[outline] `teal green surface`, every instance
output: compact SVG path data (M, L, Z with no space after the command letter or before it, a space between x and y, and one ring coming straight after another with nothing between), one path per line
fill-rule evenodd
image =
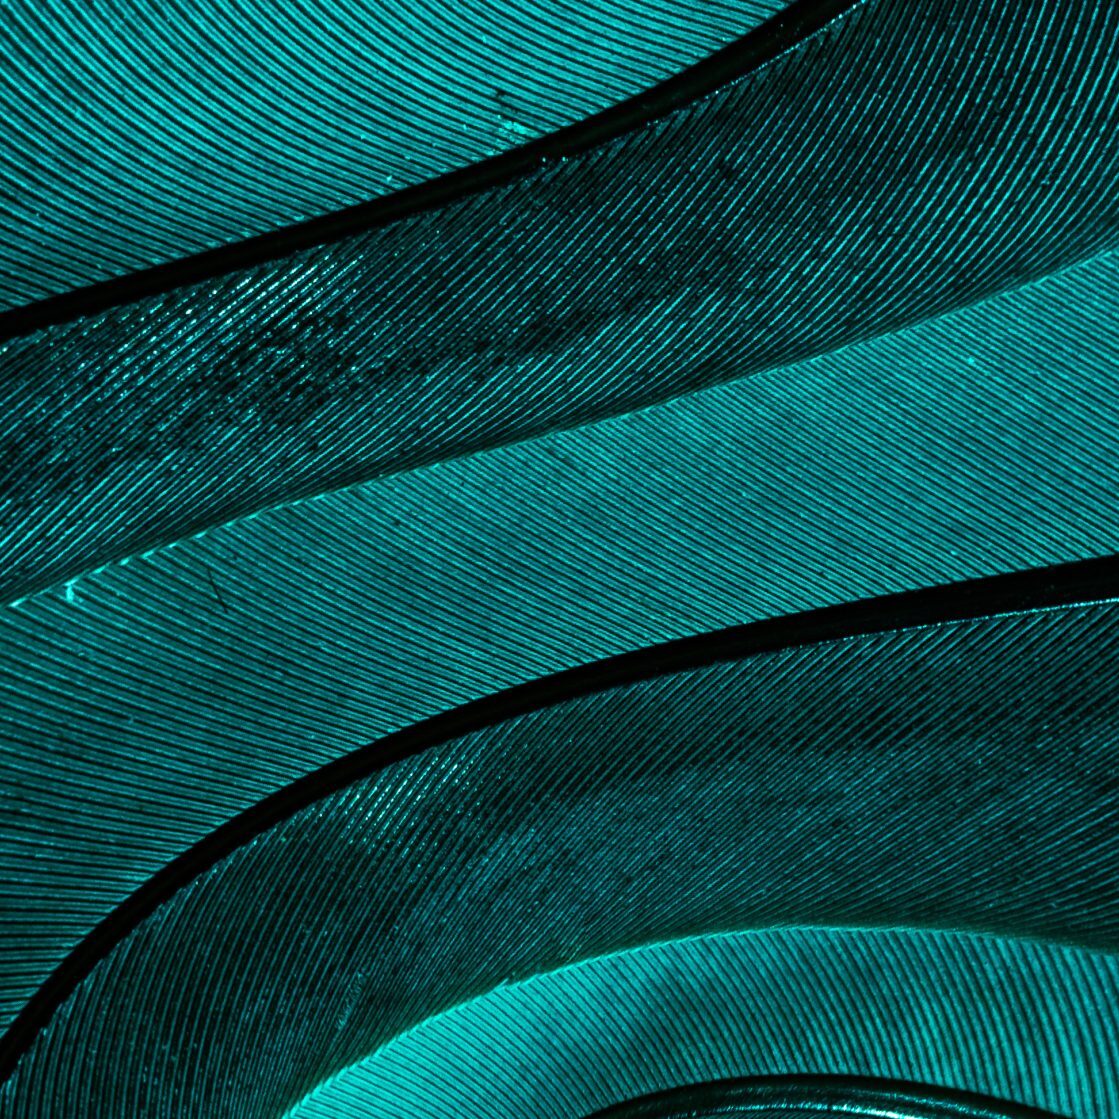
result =
M16 1119L50 1115L61 1097L73 1119L153 1114L280 1115L324 1080L434 1015L508 983L626 949L696 935L791 926L906 928L989 934L1114 955L1119 939L1114 729L1119 721L1119 605L1113 602L929 626L791 649L675 674L561 703L427 750L326 796L249 841L178 893L114 949L56 1014L0 1093L0 1110ZM993 1051L986 1074L1076 1100L1081 1119L1108 1116L1116 1072L1109 964L1024 949L1018 958L1033 990L1024 1003L1065 998L1056 1022L1103 1013L1109 1024L1069 1039L1069 1058L1035 1070L1028 1058L1037 1025L1006 1009L1027 1048ZM968 1065L949 1045L935 1076L966 1078ZM97 1085L87 1099L66 1086ZM1061 960L1073 970L1050 981Z
M723 1076L847 1074L986 1094L1069 1119L1112 1119L1119 1111L1119 780L1119 599L950 621L766 653L586 695L436 745L330 791L191 870L152 913L89 951L89 937L170 864L267 799L399 730L572 667L803 610L1119 553L1119 6L1091 0L865 0L741 79L607 144L438 209L0 343L0 1031L76 958L92 961L0 1087L2 1119L579 1116L652 1091ZM0 136L0 308L262 231L467 164L619 100L754 25L783 4L493 3L196 7L7 2L1 11Z
M1119 1108L1119 1088L1111 1076L1119 1058L1119 1035L1111 1015L1083 1012L1086 990L1100 1002L1119 999L1119 973L1113 956L1026 942L909 930L871 931L800 928L714 936L651 945L510 984L427 1020L328 1081L288 1112L288 1119L337 1119L531 1115L543 1119L589 1114L612 1104L681 1085L730 1078L771 1077L827 1069L834 1075L966 1088L1000 1099L1025 1100L1071 1116L1111 1115Z
M612 420L419 470L260 514L26 598L0 612L3 789L9 790L0 849L13 878L0 940L3 1007L9 1018L80 938L152 873L230 816L305 773L390 731L511 685L659 641L871 595L1119 551L1115 431L1119 425L1119 257L1107 255L1030 287L898 334Z
M5 0L0 15L0 310L262 233L410 186L514 147L631 97L739 37L785 6L786 0L580 0L457 0L451 5L432 0L303 0L172 3Z
M1049 0L1028 9L955 0L873 0L740 81L642 130L504 187L332 244L10 341L0 347L0 599L8 599L269 506L613 415L787 364L966 305L1119 245L1119 9L1113 3Z

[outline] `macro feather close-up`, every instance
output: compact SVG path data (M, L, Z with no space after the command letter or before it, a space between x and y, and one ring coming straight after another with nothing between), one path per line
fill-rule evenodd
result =
M1119 6L1108 0L365 0L0 0L0 1118L60 1119L1119 1119Z

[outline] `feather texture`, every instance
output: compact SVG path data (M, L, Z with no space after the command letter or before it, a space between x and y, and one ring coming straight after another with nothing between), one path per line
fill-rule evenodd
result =
M0 346L0 1115L14 1119L583 1115L682 1085L767 1076L822 1077L848 1098L837 1114L874 1115L873 1080L898 1081L893 1115L1108 1118L1119 1109L1119 1021L1113 1008L1119 947L1119 564L1119 8L1090 0L1001 5L981 0L867 0L821 9L802 39L725 85L565 160L344 237L7 337ZM0 293L13 306L327 212L460 167L618 102L789 5L525 1L497 19L491 3L200 8L8 3L0 92L11 105L0 162L12 261ZM944 585L959 612L796 640L799 613ZM984 578L1032 571L1053 593L999 607L978 598ZM400 752L397 737L493 699L493 718ZM793 639L754 650L719 644L729 627L785 621ZM676 639L713 652L684 667L655 662ZM1073 564L1095 558L1104 574L1080 594ZM607 665L642 657L643 674L607 681ZM570 669L585 683L570 694L548 689ZM537 698L515 711L499 704L516 687ZM990 1100L940 1106L941 1088ZM792 1096L765 1117L805 1115Z
M787 0L706 0L701 6L676 0L455 0L364 0L213 4L7 0L0 54L0 310L318 216L428 179L507 150L633 96L728 43L782 9Z
M491 192L331 245L13 340L0 348L1 593L9 598L277 503L624 412L893 330L1015 286L1119 244L1119 10L1112 3L1048 0L1028 10L970 0L876 0L852 10L768 66L641 131Z
M554 705L430 749L332 793L251 840L192 882L113 950L54 1017L0 1093L0 1105L15 1119L51 1114L62 1097L74 1118L174 1114L224 1116L283 1114L318 1084L419 1023L500 985L637 946L707 933L785 926L923 928L1020 938L1114 953L1119 940L1114 729L1119 721L1119 605L1110 603L995 617L841 640L676 673ZM1074 1062L1059 1062L1046 1090L1094 1103L1087 1119L1105 1115L1115 1067L1113 1018ZM1030 1048L990 1054L1003 1086L1031 1084ZM1067 1019L1107 1003L1108 984L1085 991L1071 977L1064 981ZM1053 955L1038 950L1027 967L1033 1002L1061 991L1046 980Z

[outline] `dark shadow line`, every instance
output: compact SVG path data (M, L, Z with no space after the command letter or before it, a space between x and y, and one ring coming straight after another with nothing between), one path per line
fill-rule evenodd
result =
M654 678L754 656L856 636L1119 597L1119 553L1108 556L895 593L762 620L677 639L584 664L493 693L393 732L302 776L225 822L163 867L120 904L78 943L24 1006L0 1041L0 1083L6 1080L58 1008L105 957L139 925L180 890L251 839L326 796L391 765L448 742L550 706Z
M0 342L108 309L270 261L429 211L531 174L547 163L567 159L646 125L706 95L772 60L864 0L792 0L789 6L731 44L647 90L573 124L562 127L524 145L392 193L269 232L51 296L0 313Z
M820 1114L821 1119L857 1105L857 1114L904 1114L916 1119L1060 1119L1055 1114L1016 1102L1005 1101L958 1089L886 1078L843 1075L829 1076L805 1074L712 1080L654 1093L597 1110L587 1119L679 1119L696 1114L718 1111L730 1115L763 1112L766 1116L794 1108Z

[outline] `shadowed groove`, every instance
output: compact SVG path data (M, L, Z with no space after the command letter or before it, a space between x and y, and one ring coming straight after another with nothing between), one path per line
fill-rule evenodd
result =
M598 1111L589 1119L701 1119L705 1115L744 1116L761 1114L764 1119L781 1114L808 1119L812 1114L832 1119L842 1113L897 1119L1058 1119L1050 1113L956 1091L899 1081L809 1076L784 1078L770 1077L738 1081L718 1081L680 1088Z

